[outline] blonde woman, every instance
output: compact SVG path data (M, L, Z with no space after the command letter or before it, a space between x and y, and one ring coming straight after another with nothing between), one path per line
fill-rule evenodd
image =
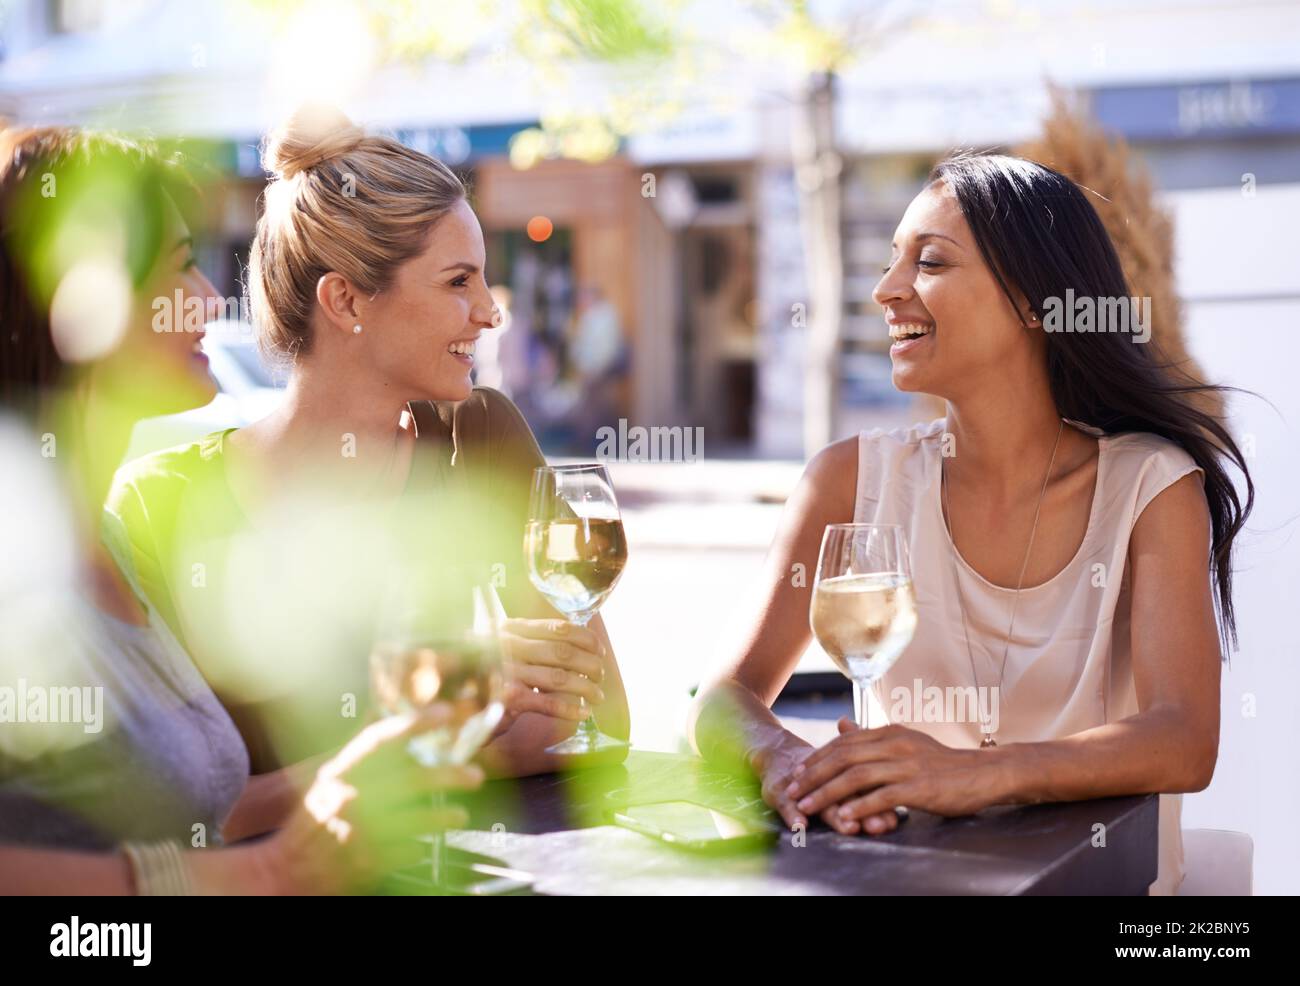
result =
M562 621L529 583L522 556L531 468L545 462L524 419L505 396L471 384L475 340L498 321L486 280L483 235L461 182L444 164L385 137L371 136L330 109L306 109L270 137L264 165L272 173L252 249L248 289L259 345L288 369L287 395L281 407L263 420L131 463L120 472L108 505L130 532L140 580L230 709L252 751L255 772L274 769L329 747L347 729L365 684L365 663L377 594L391 573L392 543L433 568L474 568L497 584L510 617L507 651L514 670L505 722L482 756L490 771L515 775L544 771L560 765L544 748L572 733L590 708L605 732L625 739L629 730L626 698L608 638L599 619L582 629Z

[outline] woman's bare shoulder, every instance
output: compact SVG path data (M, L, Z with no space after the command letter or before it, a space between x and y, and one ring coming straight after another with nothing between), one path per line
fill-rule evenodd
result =
M852 512L856 488L859 451L859 438L855 435L832 442L819 451L809 462L804 471L800 486L806 495L810 494L833 509L835 513Z
M856 471L859 451L859 436L854 435L833 442L823 448L809 461L804 474L823 478L841 475L847 470Z
M522 413L508 395L494 388L476 385L469 398L459 404L456 409L455 421L458 434L470 427L499 440L526 435L529 441L534 441L532 429Z

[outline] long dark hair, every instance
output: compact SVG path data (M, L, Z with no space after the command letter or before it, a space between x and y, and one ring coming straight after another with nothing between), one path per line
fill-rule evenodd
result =
M1064 417L1097 427L1107 434L1140 431L1160 435L1184 448L1202 469L1212 528L1211 569L1216 588L1222 643L1236 649L1237 639L1232 589L1232 546L1254 504L1254 488L1243 454L1222 421L1198 405L1197 395L1238 389L1200 382L1181 365L1165 358L1155 337L1139 346L1123 334L1106 331L1072 333L1044 331L1048 376L1057 411ZM1048 299L1064 299L1069 288L1075 297L1127 299L1131 294L1117 253L1101 219L1081 189L1067 177L1036 162L999 154L961 153L938 163L929 178L951 187L984 258L1013 307L1019 309L1013 291L1018 290L1035 312L1045 312ZM1223 462L1230 459L1245 478L1246 499L1244 507Z

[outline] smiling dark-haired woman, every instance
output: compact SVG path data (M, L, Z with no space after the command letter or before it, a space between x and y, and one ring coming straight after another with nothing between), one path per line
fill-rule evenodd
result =
M818 816L842 834L885 833L897 826L899 805L955 817L995 805L1161 792L1159 871L1151 893L1174 893L1183 877L1179 793L1203 790L1212 779L1218 751L1220 662L1224 646L1236 643L1230 574L1233 542L1251 508L1253 490L1243 457L1223 423L1202 411L1197 395L1211 389L1161 357L1157 340L1136 331L1045 331L1043 317L1071 294L1108 308L1131 295L1114 248L1085 191L1049 167L1003 155L961 155L940 163L897 227L890 261L873 293L890 326L894 386L944 398L947 417L905 429L871 431L830 445L812 460L789 503L767 562L770 577L749 632L693 708L692 741L705 757L744 762L762 776L765 799L793 826ZM769 710L808 644L809 587L787 577L796 565L814 569L824 526L844 522L899 524L907 538L920 621L914 639L874 689L889 725L863 730L843 720L838 737L817 750L782 727ZM996 696L966 720L914 714L930 688ZM1232 463L1244 476L1244 506L1224 464Z

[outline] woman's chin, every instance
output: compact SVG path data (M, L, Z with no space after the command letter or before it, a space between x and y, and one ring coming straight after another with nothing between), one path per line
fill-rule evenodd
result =
M213 401L220 390L216 382L209 374L204 380L187 381L190 385L176 391L169 402L170 406L157 414L178 414L204 407Z
M113 381L118 394L127 395L124 404L137 419L151 418L183 413L203 407L210 403L219 391L219 385L206 366L189 365L179 369L173 365L143 363Z
M220 386L205 365L200 372L195 374L195 384L193 390L193 407L203 407L212 401L220 391Z
M428 399L432 401L457 402L465 400L471 396L473 388L473 382L468 372L462 377L449 379L444 378L440 380L430 389Z
M891 382L897 391L910 393L923 391L924 388L916 373L906 366L894 365L891 376Z
M158 403L166 406L156 412L158 415L181 413L203 407L210 403L218 394L220 387L205 363L201 365L191 364L184 375L177 374L172 378L175 386L159 388L156 392Z

